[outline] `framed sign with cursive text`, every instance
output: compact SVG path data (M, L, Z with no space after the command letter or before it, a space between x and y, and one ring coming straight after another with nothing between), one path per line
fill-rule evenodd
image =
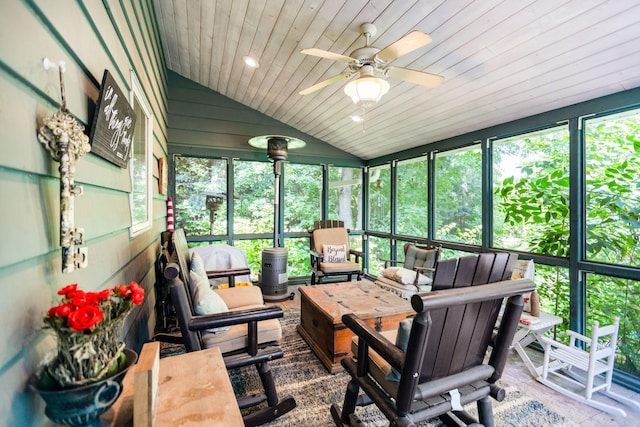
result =
M121 167L126 168L129 160L130 150L133 144L136 115L127 98L119 88L108 70L105 70L99 95L96 105L90 139L92 152Z

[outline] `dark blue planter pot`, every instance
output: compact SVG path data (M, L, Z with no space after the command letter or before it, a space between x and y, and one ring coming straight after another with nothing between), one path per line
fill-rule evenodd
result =
M125 367L118 373L101 381L83 386L66 389L61 389L44 377L44 370L39 371L29 380L29 385L39 393L46 403L45 413L48 418L57 423L72 426L100 426L99 416L108 410L120 395L122 391L121 383L127 371L137 361L137 352L125 348L126 362Z

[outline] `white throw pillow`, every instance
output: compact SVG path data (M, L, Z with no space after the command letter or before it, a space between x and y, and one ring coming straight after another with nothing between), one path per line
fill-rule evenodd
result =
M389 267L381 271L381 275L386 278L395 281L396 274L399 268L400 267Z
M397 269L395 275L394 280L405 285L409 285L414 284L416 277L417 272L406 268L401 267ZM426 285L431 283L431 279L421 274L418 275L418 280L417 285Z
M201 278L207 279L207 275L202 257L196 252L191 252L190 261L190 270L198 274Z
M346 251L346 245L327 245L323 245L323 250L324 262L334 263L337 262L347 262Z
M204 315L228 312L229 310L223 299L215 292L211 288L208 280L202 278L196 272L190 271L190 282L192 283L193 295L192 294L194 310L197 315ZM209 329L209 332L219 333L228 331L231 327L229 326L224 327Z

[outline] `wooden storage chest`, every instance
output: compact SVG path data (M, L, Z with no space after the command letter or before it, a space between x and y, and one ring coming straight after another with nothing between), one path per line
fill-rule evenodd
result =
M333 374L341 369L340 360L350 354L350 347L353 334L349 329L344 326L341 319L344 314L354 313L373 327L380 331L396 330L399 322L415 313L411 307L410 302L375 285L371 281L358 281L300 287L301 299L301 310L300 323L297 330L324 365Z

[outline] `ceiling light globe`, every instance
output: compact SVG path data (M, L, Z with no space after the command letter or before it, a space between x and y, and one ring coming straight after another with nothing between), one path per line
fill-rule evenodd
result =
M259 64L258 61L253 58L248 56L244 56L243 59L244 63L250 67L255 68L259 68Z
M364 76L350 82L345 86L344 91L352 100L357 105L362 105L366 106L377 103L382 96L387 93L390 87L387 81L373 76Z

